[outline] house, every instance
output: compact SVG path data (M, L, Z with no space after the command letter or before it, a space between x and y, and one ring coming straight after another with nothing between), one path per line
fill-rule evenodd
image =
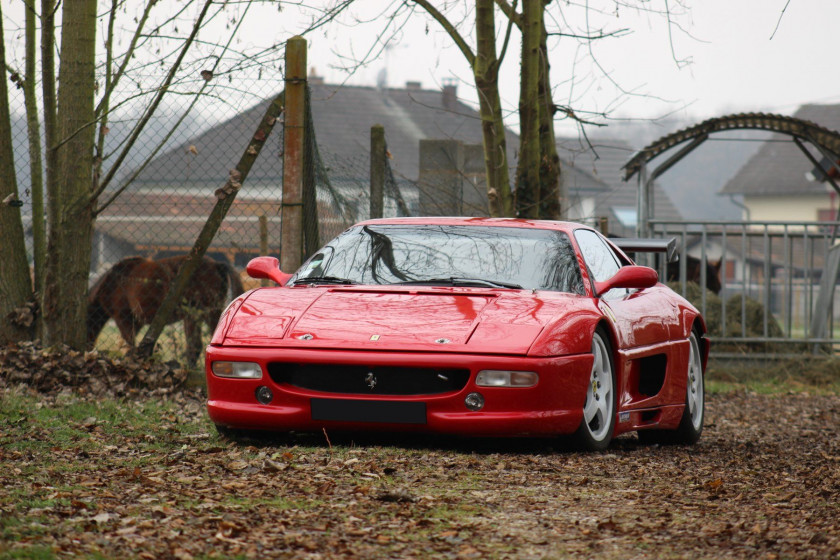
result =
M760 222L769 221L810 222L835 220L838 208L838 195L819 172L814 173L814 165L802 152L788 135L776 134L762 144L760 148L722 189L721 194L739 194L743 196L743 219ZM811 104L800 107L794 114L795 118L812 122L831 130L840 130L840 105L821 105ZM804 144L818 162L824 157L811 144Z
M637 181L624 182L622 167L636 151L622 140L607 138L588 139L575 137L571 138L558 138L557 143L559 156L565 164L563 168L570 199L570 219L594 224L601 218L607 218L609 232L623 237L636 236L637 200ZM669 197L659 185L653 184L654 218L665 220L681 220L682 216ZM604 184L606 188L590 199L578 194L586 191L581 189L580 179L582 175Z
M488 215L480 115L457 97L457 86L446 82L440 90L423 89L419 82L409 82L400 89L325 84L319 76L309 76L312 119L320 162L315 171L322 242L357 220L368 218L370 128L377 123L384 126L391 173L390 188L386 187L385 215L396 215L401 205L410 215ZM137 176L131 185L97 220L93 262L100 269L129 254L155 254L161 256L189 251L215 202L213 192L220 187L236 164L271 100L267 99L218 124L154 158ZM210 249L210 254L241 266L260 251L260 216L265 215L268 226L268 249L274 253L279 245L279 214L282 179L282 130L276 126L251 170ZM594 197L608 191L608 185L584 168L567 163L565 177L580 208L594 208ZM505 130L511 178L515 172L518 135Z

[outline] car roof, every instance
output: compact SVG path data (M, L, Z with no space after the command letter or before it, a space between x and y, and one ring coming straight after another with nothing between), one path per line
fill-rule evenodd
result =
M513 218L460 217L401 217L399 218L388 218L368 220L356 225L446 225L469 226L510 227L528 229L545 229L569 232L579 228L592 229L580 223L546 220L533 220Z

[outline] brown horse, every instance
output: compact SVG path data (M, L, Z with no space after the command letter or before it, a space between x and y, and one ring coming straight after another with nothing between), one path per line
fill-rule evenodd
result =
M705 264L706 272L706 287L715 294L719 294L722 288L720 277L720 272L722 259L714 263L707 260ZM700 284L702 279L702 269L703 265L702 260L688 255L686 258L686 281ZM667 263L667 281L680 281L680 262Z
M100 332L109 319L113 318L123 338L133 351L135 346L136 336L141 327L151 323L180 267L186 259L187 254L156 260L137 256L125 258L118 262L101 277L90 290L88 298L87 337L88 345L92 348ZM201 323L206 322L212 331L215 326L228 300L244 292L240 278L229 265L204 256L195 272L180 304L171 318L171 323L183 319L186 342L186 359L190 365L195 363L201 350Z

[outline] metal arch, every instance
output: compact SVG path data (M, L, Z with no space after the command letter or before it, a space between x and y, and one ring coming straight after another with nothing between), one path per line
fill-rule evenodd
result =
M709 119L698 124L675 132L662 137L640 150L621 168L625 170L624 178L626 182L651 160L671 148L684 142L718 132L743 129L765 130L785 134L808 141L813 144L824 154L828 152L840 159L840 133L831 130L811 122L783 115L759 113L741 113Z
M840 173L840 133L827 129L812 122L782 115L759 113L743 113L709 119L698 124L664 136L637 152L623 167L625 171L624 180L628 180L635 174L639 174L639 188L637 200L637 236L644 237L649 235L649 223L653 213L653 205L650 193L653 181L706 140L711 133L733 130L749 129L771 131L792 136L795 143L810 161L814 162L814 158L802 144L803 140L812 143L822 155L833 162L832 164ZM651 173L647 173L647 163L664 152L687 141L692 141L669 158ZM840 194L840 188L832 178L828 177L832 187Z

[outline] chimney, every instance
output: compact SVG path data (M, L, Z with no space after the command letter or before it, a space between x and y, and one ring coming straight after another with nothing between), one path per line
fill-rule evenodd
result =
M316 67L311 67L309 73L307 80L310 85L323 85L324 81L323 77L317 75Z
M443 80L442 99L442 104L445 109L454 110L457 105L457 81L453 78L448 78Z
M417 81L407 81L406 84L406 90L411 91L419 91L421 88L421 82Z
M464 144L460 141L449 139L419 139L419 172L418 181L420 214L424 216L456 216L463 215L464 161Z

